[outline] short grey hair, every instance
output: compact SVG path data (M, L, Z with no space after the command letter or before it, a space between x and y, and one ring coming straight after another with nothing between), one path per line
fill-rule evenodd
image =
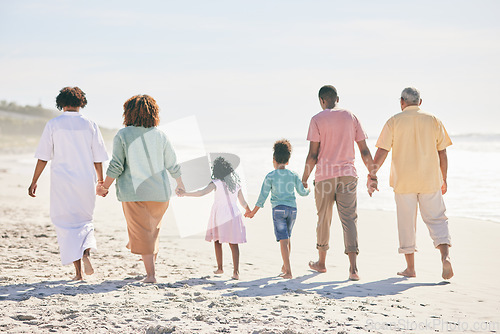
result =
M419 90L413 87L407 87L402 91L401 96L401 97L407 104L412 105L418 105L420 102L420 94Z

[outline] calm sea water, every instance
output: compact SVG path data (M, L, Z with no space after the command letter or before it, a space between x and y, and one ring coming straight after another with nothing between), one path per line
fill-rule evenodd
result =
M462 135L452 137L453 145L447 149L449 162L448 181L448 192L445 196L445 203L447 207L447 216L452 217L467 217L500 223L500 196L497 191L500 184L500 135ZM178 157L188 160L212 152L222 152L233 153L241 158L241 165L239 169L246 186L246 190L249 195L258 195L265 175L273 169L272 158L272 146L275 139L263 140L235 141L204 141L201 137L194 143L184 145L174 142ZM367 171L360 158L359 153L356 148L356 167L361 180L358 189L358 208L366 209L395 211L394 193L389 185L390 155L379 172L379 191L371 199L366 192L365 185ZM308 151L308 142L302 138L289 138L293 146L292 156L288 168L297 172L301 176L303 171L305 159ZM25 170L26 175L32 175L33 168L35 159L31 155L22 157L16 167L18 171ZM373 155L375 152L375 139L369 139L368 143Z
M500 183L500 135L462 135L452 137L453 145L447 149L449 162L448 181L448 192L445 196L445 203L447 207L447 215L451 217L468 217L500 223L500 197L497 190ZM272 151L273 139L265 141L233 142L206 142L205 147L208 152L228 152L236 154L241 157L242 165L242 171L246 180L247 190L250 195L258 195L262 181L267 173L273 169L272 160ZM364 187L367 171L360 158L356 147L356 167L361 180L358 189L358 206L362 209L384 210L395 211L394 193L389 186L390 155L379 172L379 191L370 199ZM297 139L289 138L293 146L293 151L289 166L293 170L302 175L309 144L303 139ZM375 152L375 138L367 141L373 156Z

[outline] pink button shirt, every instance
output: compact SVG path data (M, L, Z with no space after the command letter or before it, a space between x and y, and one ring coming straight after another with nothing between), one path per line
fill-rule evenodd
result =
M355 115L346 110L335 108L333 109L326 109L311 118L307 139L308 141L320 143L318 159L316 166L315 181L317 182L341 176L352 176L357 177L354 161L355 157L354 143L368 138Z

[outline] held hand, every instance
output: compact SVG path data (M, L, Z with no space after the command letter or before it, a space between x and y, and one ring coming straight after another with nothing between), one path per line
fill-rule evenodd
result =
M443 181L442 188L441 186L442 195L446 194L447 190L447 181L445 181L447 180Z
M179 196L183 195L185 192L185 187L183 183L182 178L179 176L176 180L177 186L175 190L176 195Z
M108 189L104 188L105 187L101 184L98 184L96 187L96 195L103 196L101 197L106 197L109 191Z
M252 218L253 217L252 212L247 205L246 210L246 211L244 215L244 216L248 218Z
M308 186L308 183L304 181L302 181L302 183L305 189L306 188L307 190Z
M369 173L367 181L367 187L369 196L372 197L372 195L375 191L379 191L378 188L378 181L376 177L374 179Z
M35 183L33 183L29 186L28 191L29 196L34 197L36 197L35 193L37 188L37 184Z
M175 190L176 195L180 197L181 197L186 193L185 188L183 184L178 184L177 188Z
M250 209L247 205L246 210L246 211L244 215L244 216L248 218L253 218L254 214L254 212L250 210Z

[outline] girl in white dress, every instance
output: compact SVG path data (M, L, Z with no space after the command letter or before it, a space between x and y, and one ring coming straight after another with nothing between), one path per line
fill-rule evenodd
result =
M238 244L242 243L246 243L246 231L242 220L242 216L237 205L238 200L248 215L250 210L241 190L238 177L230 163L222 157L219 157L213 161L212 174L212 180L204 189L193 192L181 192L181 196L201 197L215 190L215 197L210 216L205 240L214 243L217 265L217 269L213 273L218 274L223 274L223 266L222 243L228 243L232 252L233 264L233 279L239 279L239 249Z
M50 215L56 230L62 264L66 265L74 263L76 274L73 280L83 280L81 262L83 261L85 274L91 275L94 271L89 258L91 250L96 250L96 241L94 236L93 217L96 194L95 190L96 182L103 182L102 162L107 161L108 157L99 128L94 122L88 119L79 112L87 103L85 94L79 87L64 87L56 99L56 105L59 110L63 110L63 114L49 121L46 125L35 155L38 160L36 165L32 182L28 189L29 196L35 197L37 182L48 161L51 160Z

